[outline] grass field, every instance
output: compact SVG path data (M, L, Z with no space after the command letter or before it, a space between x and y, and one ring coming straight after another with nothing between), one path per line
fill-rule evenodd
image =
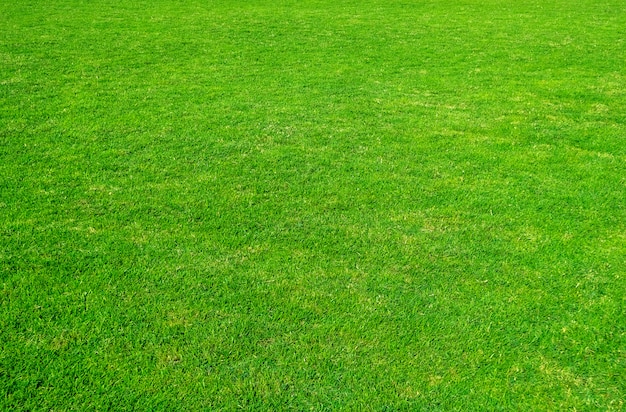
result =
M626 396L626 5L623 0L272 0L97 0L1 1L0 6L0 410L623 410Z

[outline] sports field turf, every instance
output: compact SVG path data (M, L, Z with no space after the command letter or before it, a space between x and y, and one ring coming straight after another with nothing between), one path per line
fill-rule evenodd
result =
M215 0L9 0L0 2L0 410L623 410L626 398L626 3L622 0Z

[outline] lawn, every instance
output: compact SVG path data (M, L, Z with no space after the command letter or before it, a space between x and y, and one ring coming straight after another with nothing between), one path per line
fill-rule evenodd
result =
M622 410L626 401L626 5L623 0L149 0L30 0L0 2L0 410Z

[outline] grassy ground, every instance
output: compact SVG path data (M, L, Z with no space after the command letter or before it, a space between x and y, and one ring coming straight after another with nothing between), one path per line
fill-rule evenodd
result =
M0 2L0 409L230 410L234 409L355 410L621 410L626 394L626 59L626 6L622 0L486 0L126 1L34 0Z

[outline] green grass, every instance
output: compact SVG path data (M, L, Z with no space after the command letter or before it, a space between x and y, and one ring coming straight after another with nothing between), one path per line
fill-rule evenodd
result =
M30 0L0 2L0 410L236 410L622 410L626 394L626 6L622 0L487 0L237 1L233 0L129 1Z

